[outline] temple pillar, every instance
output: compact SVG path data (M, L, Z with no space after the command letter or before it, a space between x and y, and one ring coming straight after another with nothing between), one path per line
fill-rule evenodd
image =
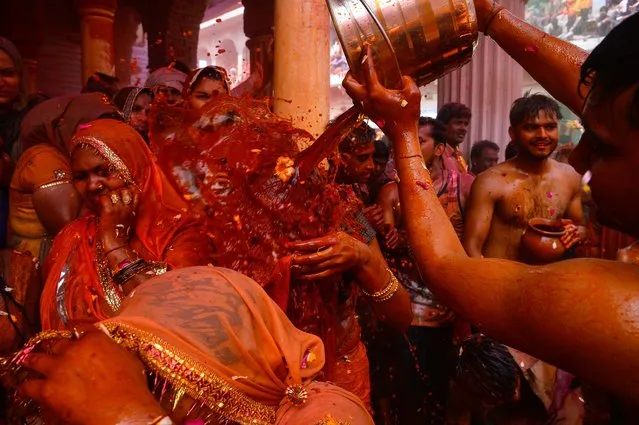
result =
M481 35L477 49L471 62L460 69L454 71L438 80L438 107L449 102L459 102L468 106L472 111L472 119L467 139L460 147L468 158L473 142L486 139L493 141L501 147L501 156L503 157L506 146L510 140L508 133L509 121L509 111L514 100L522 96L523 80L523 68L512 59L498 46L496 42L488 37ZM524 17L525 2L521 0L500 0L515 16Z
M276 113L291 120L294 126L305 129L315 137L323 132L329 120L330 92L330 75L329 71L330 49L330 20L325 0L276 0L275 5L275 51L274 74L274 108Z
M275 4L273 0L241 0L245 8L244 15L244 31L245 35L248 39L246 45L250 53L250 68L252 72L261 67L263 74L263 81L262 88L255 94L258 96L272 96L273 87L272 83L273 79L274 63L274 34Z
M115 75L114 54L114 19L117 6L117 0L76 0L76 5L81 17L81 38L82 60L82 79L83 85L94 72L101 72L110 75Z
M136 41L138 28L141 23L141 18L139 12L132 7L120 5L117 9L114 20L114 38L115 64L115 75L119 80L121 88L131 85L131 74L133 51L133 46Z

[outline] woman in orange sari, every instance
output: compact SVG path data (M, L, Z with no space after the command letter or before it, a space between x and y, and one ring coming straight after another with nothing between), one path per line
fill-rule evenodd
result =
M43 329L64 328L68 322L77 320L98 321L113 316L119 309L125 294L135 285L166 270L196 265L206 265L211 261L213 250L211 241L201 229L198 219L189 214L186 204L158 168L150 151L135 129L119 121L104 119L81 126L71 141L70 148L73 183L89 212L64 228L56 237L45 268L46 281L41 300L41 318Z
M194 267L168 273L140 284L116 317L102 322L98 326L116 342L139 356L142 364L98 332L50 332L39 335L7 365L10 372L23 365L40 373L40 378L30 380L21 388L21 394L34 397L67 423L113 424L118 423L281 425L372 425L372 420L360 400L343 389L317 380L324 363L324 350L320 338L296 329L258 284L245 276L227 269L208 267ZM80 339L60 344L52 342L61 338ZM153 382L154 400L148 390L148 382ZM154 380L139 372L144 367ZM54 395L43 400L42 394ZM54 356L42 352L54 351Z

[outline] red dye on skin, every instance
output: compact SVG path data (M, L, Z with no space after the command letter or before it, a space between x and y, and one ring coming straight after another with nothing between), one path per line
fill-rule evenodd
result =
M429 190L431 186L426 183L421 181L417 181L416 184L418 186L426 190Z
M208 233L213 234L217 250L215 265L234 269L256 280L286 312L288 316L297 327L320 336L325 342L327 354L334 356L337 309L340 303L338 293L348 287L339 275L309 284L291 280L290 258L293 253L287 243L315 238L338 231L346 231L357 238L362 229L355 216L361 205L350 188L334 184L326 172L317 168L317 164L325 157L328 149L339 144L331 137L340 137L345 130L337 126L306 151L299 153L296 142L313 140L307 132L294 127L271 112L266 101L220 95L216 100L206 105L200 114L160 104L152 109L151 145L164 172L173 178L176 187L205 218ZM276 174L276 166L282 158L289 158L294 172L289 181L281 179L282 173Z

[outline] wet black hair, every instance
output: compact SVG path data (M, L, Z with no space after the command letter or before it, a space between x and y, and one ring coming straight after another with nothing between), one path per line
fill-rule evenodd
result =
M212 66L207 66L199 73L197 77L190 85L190 89L192 90L205 78L216 81L222 82L227 92L231 92L230 91L229 83L227 79L227 75L221 70L216 67Z
M559 120L563 118L559 105L556 101L549 97L541 94L534 94L526 93L524 96L514 101L510 111L510 125L513 127L524 123L530 119L535 119L541 110L548 114L555 115Z
M389 160L391 151L390 142L387 137L384 137L379 140L375 140L375 151L373 155L376 158L381 158L387 161Z
M91 76L89 77L81 93L102 93L106 95L111 98L116 94L117 88L118 78L101 72L96 72Z
M625 19L614 28L590 54L581 67L580 80L578 89L581 96L587 98L594 88L601 87L601 100L614 97L621 91L632 85L639 83L639 11ZM631 126L639 129L639 88L634 94L630 107L628 119Z
M505 159L508 160L517 156L518 152L516 143L512 141L510 141L507 145L505 151Z
M349 153L355 150L372 144L376 139L376 131L365 122L362 122L353 129L349 134L349 135L342 140L339 145L339 153Z
M521 381L521 373L518 366L506 346L480 334L474 334L462 342L457 369L457 380L462 388L473 396L479 398L482 402L493 405L512 401L519 390Z
M435 142L435 146L442 144L446 144L446 136L445 138L446 130L446 126L441 120L428 117L419 117L419 127L426 126L432 126L432 136Z
M449 124L451 120L458 118L466 118L470 120L472 117L472 113L469 107L461 103L453 103L444 104L437 114L437 119L445 124Z
M475 143L472 147L470 155L471 159L473 158L477 158L481 157L484 149L490 149L495 150L499 152L500 148L496 143L489 140L483 140Z

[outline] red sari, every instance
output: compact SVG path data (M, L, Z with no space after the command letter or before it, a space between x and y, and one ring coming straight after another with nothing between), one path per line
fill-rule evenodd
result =
M136 130L126 124L113 120L99 120L79 128L71 143L71 152L80 147L89 147L109 162L127 185L138 188L142 194L130 243L131 247L145 260L165 262L170 269L199 265L206 265L211 262L213 250L212 242L201 229L199 219L190 214L184 201L158 167L152 154ZM79 320L98 321L111 317L118 309L123 296L119 288L114 284L97 240L98 217L91 212L66 226L56 237L50 254L45 265L46 281L41 300L41 317L43 329L64 328L69 321Z

